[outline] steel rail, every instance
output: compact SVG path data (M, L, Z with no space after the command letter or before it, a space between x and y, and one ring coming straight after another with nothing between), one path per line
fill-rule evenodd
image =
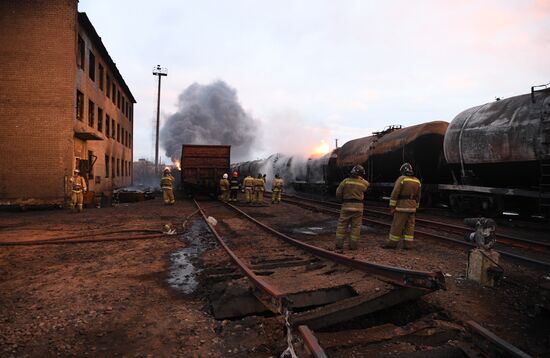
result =
M333 252L302 242L282 233L259 221L233 205L226 202L226 205L250 220L267 231L279 237L285 241L306 251L316 256L365 272L372 274L382 280L393 284L399 286L429 290L445 289L445 279L442 271L432 272L410 270L397 267L389 266L353 259L342 254Z
M242 260L238 258L235 254L227 245L223 240L212 224L208 220L204 211L195 199L193 200L203 219L206 223L218 242L228 254L232 260L247 277L252 281L254 285L273 298L279 301L281 306L285 298L283 293L282 293L276 288L266 282L254 273Z
M315 358L327 358L328 356L320 345L318 341L313 332L309 328L309 327L305 325L301 325L298 327L298 331L302 337L307 348L311 356Z
M489 356L526 358L530 358L531 356L508 342L499 337L492 332L483 327L475 321L470 320L466 322L467 327L471 332L480 337L488 343L490 344L490 347L479 347L479 344L475 344L484 351L490 350Z
M442 240L470 248L475 248L476 246L471 243L444 235L439 235L419 228L415 228L415 235L418 237L431 239ZM533 264L547 268L550 268L550 262L540 260L517 254L501 249L492 249L497 252L502 256L531 264ZM303 207L336 215L339 215L339 211L340 210L317 206L315 205L288 199L282 199L285 201L292 204ZM367 216L362 217L363 223L370 223L386 227L391 227L391 223L386 221L374 219Z
M507 245L527 249L534 249L539 251L550 252L550 243L518 237L514 235L500 233L496 233L497 242L503 243ZM464 226L450 223L440 222L416 216L415 222L425 224L428 226L445 227L461 234L464 234L472 232L471 228ZM289 197L299 200L303 200L337 208L340 208L341 204L334 202L320 200L307 198L294 195L287 195L283 200L287 199ZM388 217L392 216L389 212L366 207L363 211Z

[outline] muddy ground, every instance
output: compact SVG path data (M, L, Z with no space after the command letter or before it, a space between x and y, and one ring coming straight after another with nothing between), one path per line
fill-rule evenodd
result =
M206 252L209 261L218 256L220 262L228 260L201 226L193 223L197 216L185 219L196 210L191 202L179 200L174 206L165 206L158 199L139 203L125 204L103 209L86 209L82 215L59 210L0 213L0 242L16 242L78 236L89 238L112 238L145 236L129 230L161 230L164 224L171 224L178 230L178 235L158 235L136 240L32 246L0 246L0 357L93 356L160 357L209 357L243 356L262 357L278 356L285 347L280 320L276 317L250 317L233 321L217 321L212 317L207 299L206 282L201 282L201 258ZM448 290L426 296L421 304L439 308L458 322L474 319L521 348L540 356L550 355L550 324L540 305L542 299L539 285L549 273L505 262L506 276L499 288L483 288L464 279L466 253L453 247L419 241L414 251L387 251L379 248L385 237L385 232L365 227L359 251L353 254L358 258L421 270L441 270L447 274ZM296 237L326 248L332 247L335 219L327 215L309 212L290 205L281 204L274 207L246 208L252 213ZM207 211L214 213L219 209L213 201ZM129 232L95 236L89 234L118 232L125 230Z

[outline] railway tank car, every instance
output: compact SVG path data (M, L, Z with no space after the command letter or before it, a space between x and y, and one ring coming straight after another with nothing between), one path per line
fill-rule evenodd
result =
M499 213L503 210L510 210L530 214L536 213L547 214L550 206L550 89L536 91L533 86L531 93L500 100L471 108L459 113L451 122L445 135L444 144L444 154L453 176L453 185L440 185L441 190L448 193L451 206L455 211L478 211Z
M387 196L391 192L395 180L399 175L399 167L405 162L411 163L415 169L415 174L422 180L425 200L430 201L437 198L437 183L450 182L450 174L443 155L443 139L449 123L442 121L434 121L403 128L396 126L391 126L380 132L376 132L369 136L349 141L340 148L334 167L329 167L329 186L334 187L346 176L354 165L360 164L365 167L367 175L366 179L371 183L371 189L368 194L373 197Z

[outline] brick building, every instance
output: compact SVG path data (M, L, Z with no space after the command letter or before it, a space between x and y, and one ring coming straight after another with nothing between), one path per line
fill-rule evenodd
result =
M115 188L127 186L132 183L133 141L133 106L136 101L86 14L78 12L78 0L0 0L0 51L4 70L0 78L0 112L2 127L0 131L0 205L62 204L68 197L67 181L74 168L79 168L88 183L89 191L95 194L96 200L102 195L110 196Z

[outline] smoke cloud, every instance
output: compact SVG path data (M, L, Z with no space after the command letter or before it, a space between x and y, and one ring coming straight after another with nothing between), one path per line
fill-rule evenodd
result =
M167 119L161 130L160 137L161 145L165 151L166 155L174 160L180 160L182 144L212 144L231 145L231 162L245 159L249 156L258 131L257 122L245 112L238 101L237 92L223 81L219 80L207 85L203 85L195 83L190 86L181 93L178 99L178 111Z

